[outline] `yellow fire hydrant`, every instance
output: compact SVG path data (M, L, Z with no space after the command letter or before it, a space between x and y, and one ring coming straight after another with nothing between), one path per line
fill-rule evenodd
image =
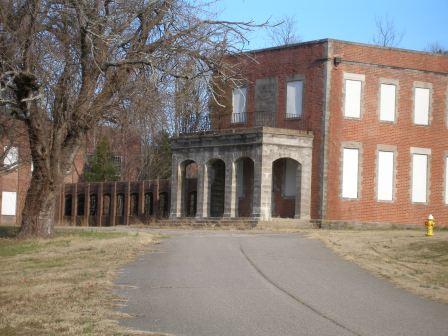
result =
M431 213L428 217L428 220L425 221L425 225L427 228L426 236L433 236L433 230L435 226L435 222L434 218L432 214Z

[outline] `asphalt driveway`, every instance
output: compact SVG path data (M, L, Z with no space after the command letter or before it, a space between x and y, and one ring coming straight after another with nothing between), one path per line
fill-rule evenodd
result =
M270 335L407 335L448 335L448 306L420 298L371 275L354 264L341 259L316 240L308 239L298 234L260 234L220 231L172 231L154 250L123 269L117 281L119 285L118 294L128 298L128 304L121 310L136 317L120 321L124 325L143 330L179 335Z

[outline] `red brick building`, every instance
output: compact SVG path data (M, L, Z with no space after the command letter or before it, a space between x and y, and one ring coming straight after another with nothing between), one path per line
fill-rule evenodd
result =
M255 163L253 195L253 215L265 219L278 216L293 217L307 219L308 196L306 192L296 193L294 214L294 197L289 205L284 190L277 196L276 180L275 153L243 150L237 148L248 148L248 141L236 140L231 144L223 144L224 130L242 139L249 133L261 134L259 143L251 142L252 146L262 147L269 134L286 134L285 129L311 132L313 136L310 202L310 219L328 222L419 224L431 213L441 225L448 225L448 56L422 52L325 39L281 47L270 48L228 58L230 62L239 67L243 78L241 83L224 83L228 92L219 105L214 106L211 117L214 131L202 136L184 135L174 140L173 154L172 217L183 217L182 172L187 163L199 161L199 172L213 170L213 161L222 160L224 165L222 181L226 180L222 216L237 216L234 203L236 186L231 185L233 176L238 174L234 167L240 155L247 155ZM210 217L210 195L214 186L199 185L198 202L199 216ZM208 146L215 143L217 148L205 158L202 154ZM303 186L303 165L299 156L299 178ZM224 146L233 146L238 154L232 154ZM268 132L255 130L261 127L269 127ZM272 162L264 162L267 155L272 156ZM206 175L199 177L199 181L208 180ZM188 148L194 145L199 149L195 151ZM287 140L278 139L278 146ZM303 136L297 132L297 139Z
M138 172L141 166L141 144L138 137L134 135L130 135L114 129L104 127L93 130L86 139L82 148L76 156L72 167L65 177L64 181L68 184L74 184L83 181L83 173L88 157L94 153L98 141L103 137L107 137L109 141L116 162L119 168L121 181L137 180L138 176ZM10 225L11 224L20 224L20 217L25 201L26 193L28 189L32 174L32 165L30 159L28 140L25 131L20 131L15 139L13 144L3 148L10 151L2 158L8 162L18 162L17 167L6 174L0 175L0 224ZM1 139L4 146L8 139ZM15 122L15 127L20 127L19 123Z

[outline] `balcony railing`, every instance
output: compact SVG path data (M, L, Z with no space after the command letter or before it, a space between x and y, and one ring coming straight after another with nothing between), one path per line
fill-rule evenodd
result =
M285 118L288 119L298 119L302 116L298 114L296 114L286 113L286 114Z
M234 113L232 114L232 118L231 120L232 124L242 123L246 123L247 121L247 113Z

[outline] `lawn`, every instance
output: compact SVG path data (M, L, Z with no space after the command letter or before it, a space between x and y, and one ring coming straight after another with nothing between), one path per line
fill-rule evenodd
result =
M398 286L409 290L419 295L442 302L448 303L448 230L436 231L434 237L425 237L424 230L356 231L335 230L319 230L309 232L310 237L319 239L341 256L358 264L362 267L379 276L388 279Z
M116 270L122 265L134 259L139 252L149 249L148 244L154 241L154 236L147 233L104 232L86 231L58 231L54 239L46 240L38 239L21 241L14 239L17 229L0 227L0 335L132 335L136 334L119 326L115 320L124 316L114 311L115 305L122 304L121 299L112 294L113 282Z

